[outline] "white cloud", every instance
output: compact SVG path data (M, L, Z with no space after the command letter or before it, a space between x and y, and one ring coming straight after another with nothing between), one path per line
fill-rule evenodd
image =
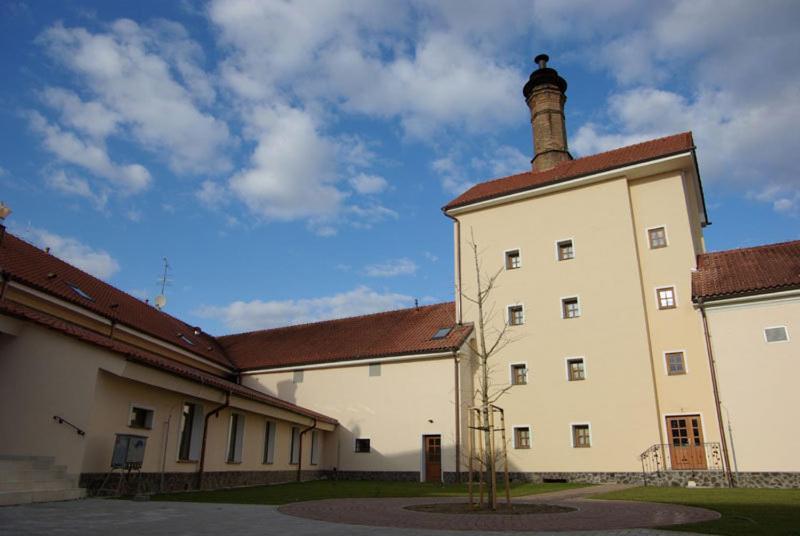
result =
M94 206L98 210L103 210L107 204L108 198L108 190L102 190L96 193L89 183L86 179L69 175L63 170L58 170L48 176L46 180L47 185L55 190L67 195L72 195L88 199Z
M261 329L294 324L373 313L410 306L413 300L410 296L388 292L378 292L364 286L359 286L352 290L334 295L308 299L264 301L260 300L244 301L237 301L225 306L204 306L194 312L200 317L220 319L229 330L234 332Z
M431 163L431 167L439 176L443 189L450 194L459 195L473 186L479 181L506 176L530 170L530 158L514 147L504 145L485 149L477 156L467 159L461 156L461 151L456 151L449 155L436 159Z
M60 88L51 87L44 90L42 95L45 102L51 107L60 112L62 122L70 127L78 130L96 139L104 139L116 130L121 119L120 115L110 110L101 103L96 101L84 102L74 92Z
M43 137L44 144L47 149L63 161L85 168L97 176L107 179L129 193L139 192L147 188L151 181L150 173L142 166L138 164L119 165L112 162L104 145L96 141L79 139L74 133L63 130L58 126L51 124L38 112L32 112L29 117L32 129Z
M207 207L213 209L217 208L227 203L229 199L228 193L224 186L210 180L207 180L202 182L200 189L195 192L195 197Z
M363 173L359 173L359 174L349 179L350 184L357 193L367 195L381 193L388 187L388 182L383 177L376 175L370 175Z
M152 28L145 28L128 19L120 19L111 24L106 33L92 33L83 28L68 28L56 23L40 36L40 41L52 56L73 72L95 97L96 101L81 104L68 94L51 95L51 104L62 107L64 118L77 127L87 128L91 115L104 115L115 124L123 122L137 141L165 158L173 169L179 172L198 172L225 168L228 162L222 151L230 140L227 125L197 106L213 101L214 93L208 77L199 64L201 49L188 38L183 28L175 23L159 22ZM95 128L95 134L109 133L109 122Z
M43 229L32 227L22 228L14 227L12 232L42 248L50 248L50 253L75 266L101 279L110 279L120 268L119 264L107 251L93 249L74 238L61 236Z
M394 277L402 275L414 275L418 268L415 262L407 258L400 258L385 261L381 263L372 264L365 266L364 273L371 277Z
M234 175L229 182L231 191L254 213L264 219L287 221L304 218L320 218L336 216L345 195L335 186L336 176L331 162L336 148L330 140L320 135L311 116L304 111L294 108L280 106L272 108L259 108L252 115L253 123L261 129L256 147L251 157L250 167Z

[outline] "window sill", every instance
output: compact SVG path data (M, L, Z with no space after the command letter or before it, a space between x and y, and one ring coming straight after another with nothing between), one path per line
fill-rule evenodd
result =
M176 461L176 463L183 464L198 464L199 462L199 460L184 460L180 459Z
M128 428L140 430L152 430L152 425L151 427L145 426L128 425Z
M240 461L226 461L225 463L228 465L240 465L243 463Z

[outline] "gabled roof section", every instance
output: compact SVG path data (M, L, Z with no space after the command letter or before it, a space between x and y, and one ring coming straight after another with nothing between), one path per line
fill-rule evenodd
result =
M769 293L800 288L800 240L760 246L701 254L697 259L697 271L692 274L693 299L707 301L732 297Z
M646 162L690 151L695 149L691 131L661 138L561 163L550 169L542 171L530 171L477 184L444 206L444 211L511 194L539 188L622 167Z
M201 331L197 336L193 327L170 315L114 287L7 232L0 243L0 270L13 280L90 311L100 316L144 333L228 368L233 368L222 348L213 337Z
M109 338L46 313L38 311L24 305L0 300L0 312L22 319L27 320L86 342L122 355L128 360L165 371L198 383L216 388L244 398L287 410L291 412L332 424L337 424L337 420L319 413L200 370L190 366L157 355L132 346L121 341Z
M438 304L360 316L225 336L218 338L231 360L242 370L295 366L403 355L450 351L458 349L472 330L472 325L456 325L454 301ZM441 328L453 328L445 337L433 338Z

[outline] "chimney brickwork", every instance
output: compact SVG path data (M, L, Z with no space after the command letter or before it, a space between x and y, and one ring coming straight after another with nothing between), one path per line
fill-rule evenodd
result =
M558 164L573 159L568 150L564 110L566 99L565 93L567 85L566 81L553 69L547 67L548 56L541 54L534 59L540 67L532 73L528 82L523 89L523 94L530 109L533 134L534 157L532 161L532 167L534 171L543 171L554 167Z

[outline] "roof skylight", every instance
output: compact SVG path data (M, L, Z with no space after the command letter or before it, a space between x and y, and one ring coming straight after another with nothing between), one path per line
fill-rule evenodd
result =
M74 292L81 297L90 301L94 301L94 298L92 296L88 294L79 287L76 285L71 283L67 283L67 286Z
M194 345L195 343L190 339L188 337L181 333L178 333L177 335L181 340L190 345Z
M441 328L433 335L432 339L434 340L438 339L442 339L448 336L452 330L453 329L448 327L446 328Z

